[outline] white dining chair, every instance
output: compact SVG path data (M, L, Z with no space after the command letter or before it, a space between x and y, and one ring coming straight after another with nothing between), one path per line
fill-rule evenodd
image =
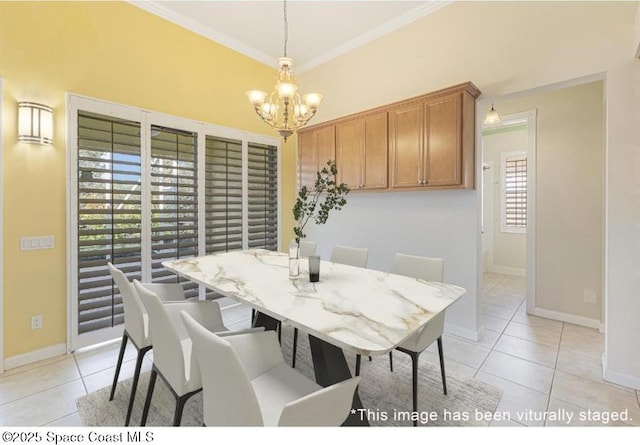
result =
M313 241L309 241L301 240L299 244L299 257L302 258L306 258L315 255L316 250L317 246L317 243Z
M186 313L182 313L184 323L193 343L194 350L203 380L203 409L205 426L339 426L345 421L350 412L355 391L360 379L354 378L323 388L310 379L285 364L276 333L271 331L237 335L223 338L207 330Z
M332 262L364 268L367 266L368 254L368 248L359 248L336 245L332 251L330 261Z
M176 405L173 422L173 426L179 426L181 421L183 408L190 397L202 390L202 381L199 368L192 353L192 345L191 340L184 326L180 313L185 312L195 319L208 330L224 335L231 335L241 332L261 331L261 329L254 329L238 331L230 331L224 326L218 303L214 301L188 301L163 304L158 295L146 288L138 281L134 279L134 286L148 314L150 330L153 341L153 365L141 421L141 425L145 427L151 403L156 380L159 375L166 384L176 400Z
M109 398L110 402L114 398L125 350L129 340L137 351L137 355L127 412L125 419L125 426L129 425L142 364L145 354L152 349L152 342L149 330L148 315L134 287L123 272L108 261L108 267L113 280L117 287L123 302L125 324L113 382ZM159 284L145 283L144 286L154 292L164 301L181 301L185 299L183 287L179 284Z
M358 248L336 245L332 251L330 262L332 262L359 267L366 268L368 257L368 248ZM292 350L292 367L295 367L296 363L297 349L298 329L295 327L294 332ZM360 356L358 355L356 359L356 375L359 375L360 361Z
M409 355L412 360L413 410L417 413L418 389L418 371L419 355L435 341L437 341L444 395L447 395L446 381L442 339L444 324L445 311L441 311L436 315L419 331L400 344L396 349ZM401 254L396 254L391 269L391 273L397 274L428 281L443 282L444 260L440 258L432 258ZM390 361L391 371L393 371L392 362L392 352L390 352Z

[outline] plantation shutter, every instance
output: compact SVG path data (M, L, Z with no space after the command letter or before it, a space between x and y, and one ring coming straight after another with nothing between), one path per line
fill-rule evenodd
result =
M277 149L273 146L249 143L248 150L248 248L262 248L274 251L278 249L278 186Z
M508 230L515 229L522 232L526 229L527 209L527 160L526 155L508 156L505 161L504 190L504 213L504 224Z
M83 111L77 113L78 142L77 165L77 216L78 330L80 334L124 323L122 300L108 270L107 262L111 262L126 274L129 279L141 279L141 156L140 123Z
M242 225L242 141L232 140L206 136L205 187L206 254L239 250L243 248Z
M151 126L151 211L152 281L161 283L176 282L183 282L187 298L198 298L198 284L177 277L174 273L164 269L161 263L167 260L198 256L198 210L197 187L197 137L196 133L158 126Z

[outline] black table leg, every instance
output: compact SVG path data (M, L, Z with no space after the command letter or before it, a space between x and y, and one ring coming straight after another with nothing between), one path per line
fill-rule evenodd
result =
M277 330L280 322L272 317L269 316L257 310L253 319L252 327L263 327L267 330Z
M309 334L310 346L316 379L317 383L324 387L346 380L352 377L342 349L317 338ZM352 409L356 411L348 416L342 426L369 426L366 414L362 411L363 407L356 389L353 400Z

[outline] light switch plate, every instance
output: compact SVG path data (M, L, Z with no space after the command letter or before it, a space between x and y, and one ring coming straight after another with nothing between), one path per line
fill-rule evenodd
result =
M47 235L48 236L21 237L20 242L20 247L22 251L30 250L34 250L51 249L54 247L54 237L51 235Z

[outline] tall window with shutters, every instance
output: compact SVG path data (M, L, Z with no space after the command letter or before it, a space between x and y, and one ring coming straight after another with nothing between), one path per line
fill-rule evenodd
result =
M508 152L502 153L501 160L502 173L501 190L501 228L502 232L511 233L526 233L527 219L527 159L526 152Z
M206 253L210 254L243 249L243 158L242 141L206 136L205 184Z
M153 125L151 131L151 239L152 281L161 283L185 281L162 266L162 261L198 256L198 210L197 169L197 134L172 128L161 127ZM197 284L188 281L183 284L187 298L197 298L199 291Z
M163 268L162 261L249 248L264 248L274 250L278 249L279 197L279 160L277 139L82 97L70 94L69 121L70 146L69 169L73 178L70 182L69 255L72 266L69 273L71 350L120 336L124 318L122 300L107 268L108 261L124 271L129 279L158 282L180 282L180 278ZM221 297L191 282L183 282L187 297L212 299Z
M113 284L106 262L111 262L127 274L130 279L141 279L141 158L140 123L88 112L80 111L77 115L77 281L78 303L77 307L78 333L84 333L121 324L124 320L121 296Z
M278 230L278 197L277 152L276 147L257 144L248 144L248 167L247 171L248 181L248 248L261 248L271 250L277 250Z

